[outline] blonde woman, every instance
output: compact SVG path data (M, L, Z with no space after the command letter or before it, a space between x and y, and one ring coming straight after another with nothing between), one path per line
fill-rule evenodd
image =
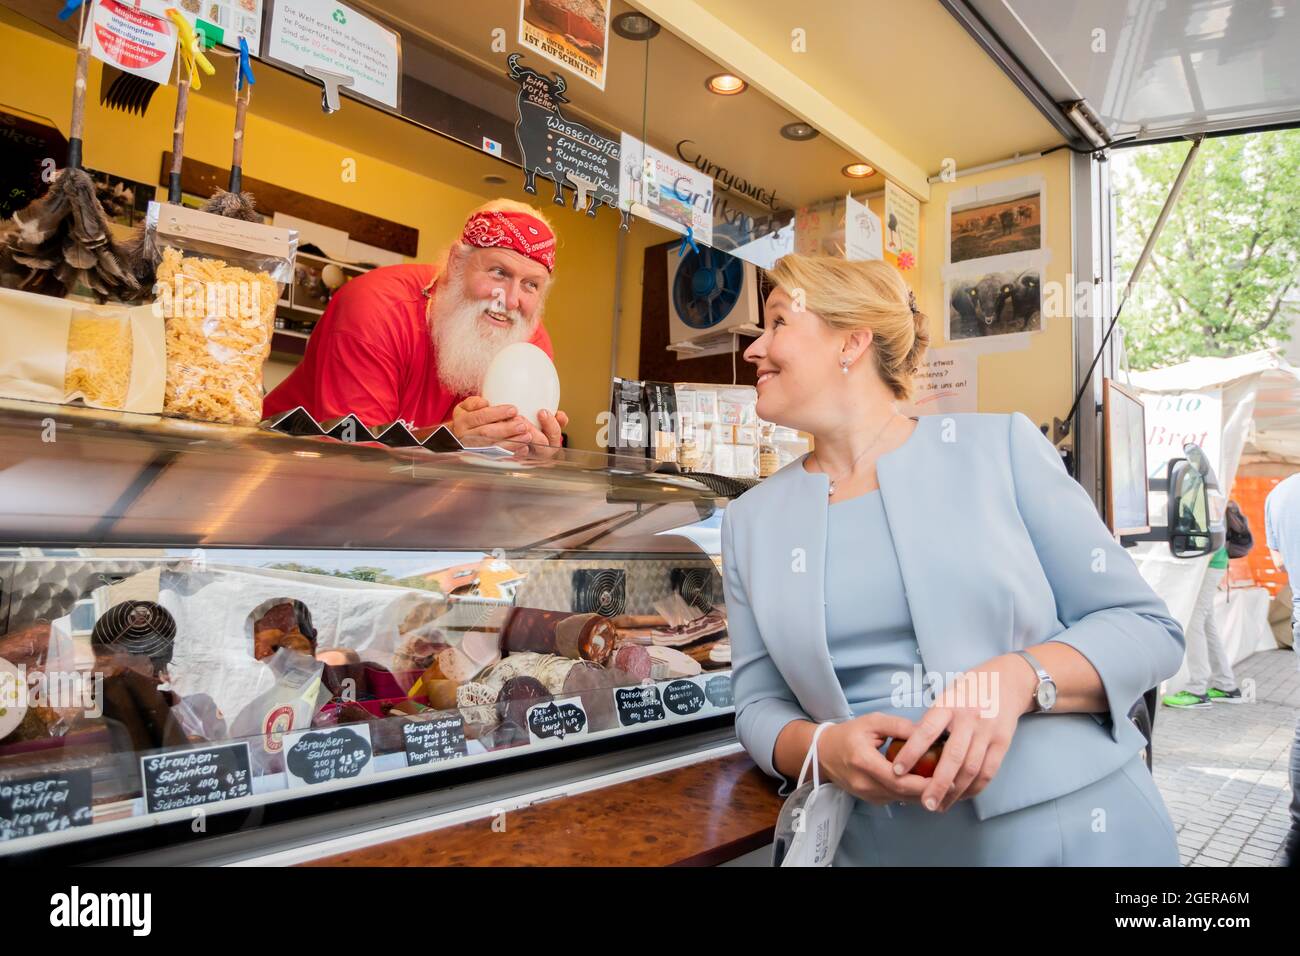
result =
M1126 714L1142 693L1179 669L1184 647L1183 631L1103 525L1085 491L1068 476L1055 449L1024 414L972 414L910 418L897 411L928 342L927 323L898 272L882 261L856 262L788 255L771 269L764 332L744 354L758 369L758 415L813 434L815 449L728 505L723 524L724 585L731 635L738 735L753 759L786 787L798 774L818 723L830 722L817 747L822 775L858 798L834 861L836 865L1178 865L1175 830L1139 753L1145 741ZM943 744L933 776L917 773L934 744ZM906 741L892 761L884 755L891 738Z

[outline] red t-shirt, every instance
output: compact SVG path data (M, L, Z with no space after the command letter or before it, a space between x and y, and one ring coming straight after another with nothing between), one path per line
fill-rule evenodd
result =
M423 291L434 277L432 264L404 264L378 268L349 281L337 291L309 338L304 358L286 379L263 399L264 419L301 405L319 421L354 413L368 427L402 420L417 428L437 425L449 421L454 406L468 396L451 394L438 377L437 352L426 318L427 299ZM553 357L552 345L541 323L529 341Z

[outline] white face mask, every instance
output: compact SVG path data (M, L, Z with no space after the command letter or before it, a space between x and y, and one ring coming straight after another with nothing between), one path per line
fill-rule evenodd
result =
M820 782L817 754L818 737L830 723L822 723L816 729L795 790L784 803L774 832L773 864L782 867L817 867L830 866L854 807L854 797L834 784ZM812 769L812 781L805 783L810 765Z

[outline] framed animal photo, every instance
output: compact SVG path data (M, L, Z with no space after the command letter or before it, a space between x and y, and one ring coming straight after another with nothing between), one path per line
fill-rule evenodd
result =
M948 304L947 340L951 342L993 336L1042 331L1040 269L1033 267L1028 269L991 272L950 279L945 286Z
M1036 189L1022 194L1003 197L992 200L982 199L952 207L950 214L950 263L955 263L1013 253L1036 251L1042 247L1042 193Z

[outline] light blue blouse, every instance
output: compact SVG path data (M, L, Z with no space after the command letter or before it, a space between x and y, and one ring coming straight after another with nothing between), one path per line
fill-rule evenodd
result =
M831 661L855 717L873 711L887 711L912 717L916 712L911 694L921 689L915 673L921 658L880 491L876 490L829 505L825 592L827 637Z

